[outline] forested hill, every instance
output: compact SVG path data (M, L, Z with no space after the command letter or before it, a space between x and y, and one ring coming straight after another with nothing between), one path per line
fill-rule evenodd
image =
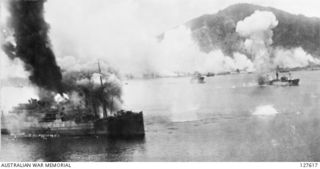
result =
M241 38L235 30L237 22L252 14L256 10L270 11L274 13L279 22L278 26L273 29L273 46L288 48L301 47L306 51L316 57L320 58L320 18L308 17L301 15L295 15L284 11L269 7L265 7L249 4L235 4L224 9L212 15L204 15L197 18L193 19L186 23L187 26L191 28L193 34L193 38L197 41L201 49L205 52L209 52L214 49L218 48L222 49L224 53L229 54L239 49L239 41Z

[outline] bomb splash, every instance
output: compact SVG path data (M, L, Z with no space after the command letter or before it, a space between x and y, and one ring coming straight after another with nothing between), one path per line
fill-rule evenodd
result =
M264 11L255 11L252 15L247 17L243 20L237 23L236 31L241 36L245 38L244 45L245 50L253 57L254 66L258 73L263 73L267 72L271 69L271 65L272 65L270 56L272 52L272 39L273 33L272 29L278 25L278 21L275 16L272 12Z

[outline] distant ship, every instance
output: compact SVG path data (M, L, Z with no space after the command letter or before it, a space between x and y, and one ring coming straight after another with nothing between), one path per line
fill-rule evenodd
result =
M259 77L258 82L259 85L269 85L286 86L298 86L300 81L300 79L296 78L291 78L291 74L292 73L288 72L288 76L283 76L279 78L279 72L276 72L276 78L271 78L270 75L265 76L263 77Z
M191 82L204 83L205 83L205 77L199 73L197 72L195 73L194 74L192 78L191 77Z
M1 118L0 116L1 120L0 127L1 125L0 129L1 127L1 134L7 135L8 133L9 135L9 132L6 126L5 125L5 121L3 112L1 112Z
M215 76L215 73L211 73L209 71L206 75L207 77L211 77Z
M76 106L67 101L62 103L58 103L50 101L31 99L30 98L29 103L18 105L10 112L5 115L1 112L1 133L19 136L33 137L44 136L44 137L51 136L100 136L123 137L144 137L145 133L144 127L143 112L135 112L122 110L116 111L105 108L107 103L99 104L93 93L90 93L90 97L86 97L86 105ZM14 126L10 125L12 119L17 119L18 125ZM23 120L19 119L24 116Z

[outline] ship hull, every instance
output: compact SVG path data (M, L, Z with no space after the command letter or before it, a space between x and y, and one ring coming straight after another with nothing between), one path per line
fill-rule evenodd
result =
M8 134L17 136L32 137L42 137L42 136L46 137L67 136L99 136L122 137L144 137L145 133L144 127L143 116L142 112L138 113L131 113L114 117L110 117L102 119L97 120L93 122L80 123L76 123L72 121L66 122L57 121L53 122L42 122L36 125L31 126L17 131L10 131L6 128L2 128L1 131L2 134Z
M295 79L291 80L275 80L265 81L259 82L259 85L267 85L282 86L298 86L300 81L300 79Z
M269 82L269 85L273 85L286 86L297 86L299 85L299 81L301 80L297 79L294 79L292 80L274 80Z
M4 135L9 135L11 133L7 130L9 129L3 128L1 128L1 134Z

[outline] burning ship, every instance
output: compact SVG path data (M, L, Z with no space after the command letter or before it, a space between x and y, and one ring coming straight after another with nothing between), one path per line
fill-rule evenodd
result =
M57 135L76 136L96 135L119 136L144 136L144 132L143 113L121 110L121 86L112 79L112 73L104 74L101 71L99 65L99 72L93 72L85 73L83 68L78 72L62 72L56 61L55 55L51 47L50 39L48 35L49 27L48 23L44 20L44 6L45 0L30 1L28 0L20 0L18 1L6 1L6 8L10 14L6 23L1 29L0 34L5 40L0 42L1 48L8 57L12 60L17 59L21 60L25 69L28 73L28 77L33 87L37 87L39 99L30 99L29 103L21 104L6 112L1 112L1 133L6 134L29 136L46 136Z
M30 99L28 103L20 104L4 116L2 112L1 127L1 133L19 136L33 137L44 136L100 136L123 137L143 137L145 133L143 117L143 112L136 112L121 110L117 107L118 102L120 96L118 95L120 87L114 86L109 82L103 82L101 70L99 65L100 87L94 84L89 82L84 85L84 81L76 85L68 95L64 93L55 95L54 99L48 98L44 98L40 100L34 99Z
M62 106L51 107L48 103L32 99L26 104L21 104L14 109L18 116L26 112L26 111L31 112L18 128L14 128L10 129L6 128L8 122L6 120L5 115L2 118L1 134L8 134L18 136L34 137L64 136L100 136L123 137L143 137L145 133L144 134L143 112L136 113L136 112L120 110L115 113L114 115L105 117L99 117L88 109L78 109L64 110Z

